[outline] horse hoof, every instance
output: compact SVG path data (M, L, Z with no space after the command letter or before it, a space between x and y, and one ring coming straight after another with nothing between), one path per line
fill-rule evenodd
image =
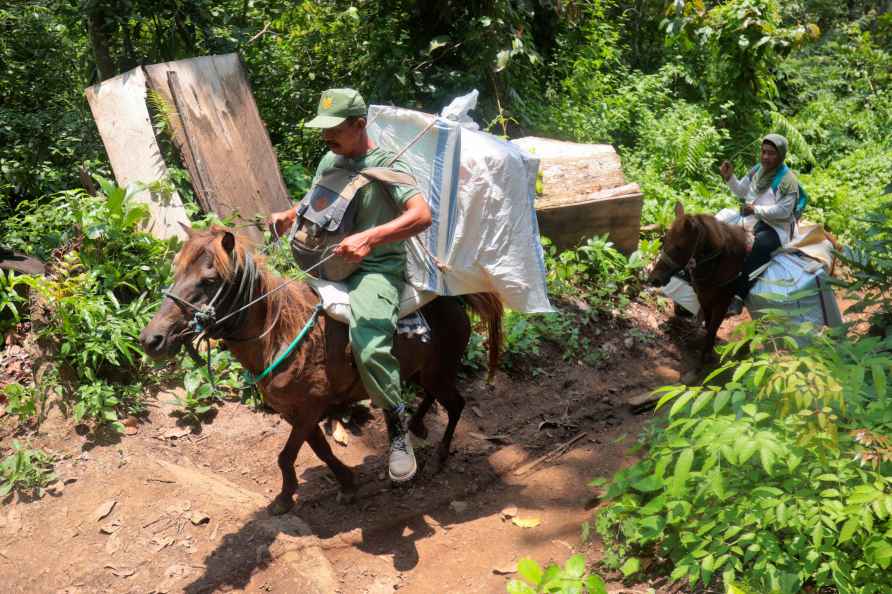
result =
M295 505L293 497L289 496L286 498L280 495L275 498L267 507L268 512L273 516L278 516L289 512Z

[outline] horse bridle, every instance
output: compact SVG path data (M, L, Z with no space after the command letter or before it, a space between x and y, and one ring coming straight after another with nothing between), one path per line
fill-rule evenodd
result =
M250 254L245 252L243 266L236 268L235 275L241 275L238 282L222 282L209 302L201 306L194 304L173 292L172 287L162 290L162 294L169 298L185 312L191 312L192 316L185 331L180 333L177 338L185 338L184 343L191 358L200 366L207 366L209 377L212 384L213 380L210 351L210 339L214 338L232 342L246 342L262 338L270 332L277 322L282 311L277 312L275 319L263 333L249 338L239 338L232 335L233 330L242 325L247 315L248 308L282 287L285 283L258 298L254 299L254 291L260 276L259 270ZM197 335L199 345L204 340L207 350L207 356L203 361L193 342L195 338L189 335ZM230 301L235 309L218 318L217 305ZM238 302L245 305L237 306Z
M724 252L723 248L718 248L712 253L702 258L696 258L697 253L706 235L705 229L701 226L697 225L698 231L698 235L690 255L687 260L683 265L679 264L666 253L665 248L661 249L658 260L667 263L672 269L674 273L683 270L687 270L692 281L696 280L696 268L721 256ZM728 281L718 286L723 286L732 281Z
M211 365L210 338L216 338L231 342L244 342L258 340L266 336L275 327L281 315L281 309L277 310L275 319L261 334L248 338L239 338L224 335L230 331L222 324L228 320L235 318L229 325L230 329L242 325L250 307L289 285L296 280L290 279L254 299L254 289L260 277L260 273L250 253L246 251L244 255L244 266L238 289L233 298L233 303L245 302L240 306L217 319L216 304L218 299L226 300L231 294L236 283L222 283L213 297L207 304L200 306L194 304L172 292L172 286L162 290L162 294L169 298L186 312L192 311L192 317L186 330L177 335L177 338L186 338L184 343L191 358L200 366L207 366L208 376L212 385L214 384ZM302 332L289 347L289 353L314 325L323 308L320 302L306 323ZM198 342L205 341L207 354L206 359L202 359L189 335L198 335ZM307 274L338 254L333 251L303 272ZM263 377L284 358L281 357L263 372ZM213 335L218 329L222 329L224 333ZM276 244L281 239L277 233ZM235 273L237 275L240 270L237 266Z

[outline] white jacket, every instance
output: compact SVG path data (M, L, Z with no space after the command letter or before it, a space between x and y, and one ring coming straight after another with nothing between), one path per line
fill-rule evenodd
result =
M789 243L794 232L796 222L794 214L795 206L798 200L798 186L794 187L793 191L782 193L781 186L775 191L769 186L766 191L761 194L757 194L753 179L753 169L740 181L734 175L726 182L731 191L746 204L752 204L754 208L754 216L756 220L761 220L777 232L782 246Z

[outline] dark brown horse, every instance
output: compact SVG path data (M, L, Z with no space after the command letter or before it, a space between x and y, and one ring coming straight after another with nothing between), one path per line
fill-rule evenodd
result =
M151 322L141 331L140 340L146 353L155 359L176 352L186 340L191 340L199 324L211 337L220 338L249 373L256 376L276 359L317 314L318 297L305 282L288 282L264 269L262 263L255 263L249 248L229 230L217 227L205 232L189 231L189 238L176 257L174 282ZM257 384L266 402L293 426L289 437L278 458L283 480L281 492L269 506L272 513L281 514L292 508L297 481L293 463L305 440L336 476L343 494L351 498L356 490L352 471L335 457L319 425L330 409L367 398L349 350L346 326L321 315L316 326L310 326L303 343ZM417 435L425 437L424 416L436 399L448 412L448 422L437 455L437 467L447 459L453 434L465 403L455 384L460 362L467 346L471 330L465 304L488 322L490 370L498 363L500 341L502 305L493 293L480 293L459 298L439 297L421 309L431 329L431 340L426 343L399 334L395 342L395 353L400 362L402 379L419 383L425 395L408 426Z
M705 363L712 357L717 333L733 297L733 281L741 274L746 253L746 238L744 228L723 223L710 215L686 215L681 203L677 202L675 208L676 218L663 240L661 253L648 278L648 283L654 286L665 286L674 274L685 268L688 272L702 310L706 327L706 337L701 354L701 363Z

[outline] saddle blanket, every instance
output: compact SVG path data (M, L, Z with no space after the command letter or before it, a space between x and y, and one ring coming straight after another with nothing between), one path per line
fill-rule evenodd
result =
M397 331L397 333L419 338L423 342L429 342L431 329L419 309L437 297L437 293L420 291L407 283L402 293ZM350 308L348 291L345 283L323 280L310 277L308 281L322 301L324 312L330 317L345 324L349 323Z

